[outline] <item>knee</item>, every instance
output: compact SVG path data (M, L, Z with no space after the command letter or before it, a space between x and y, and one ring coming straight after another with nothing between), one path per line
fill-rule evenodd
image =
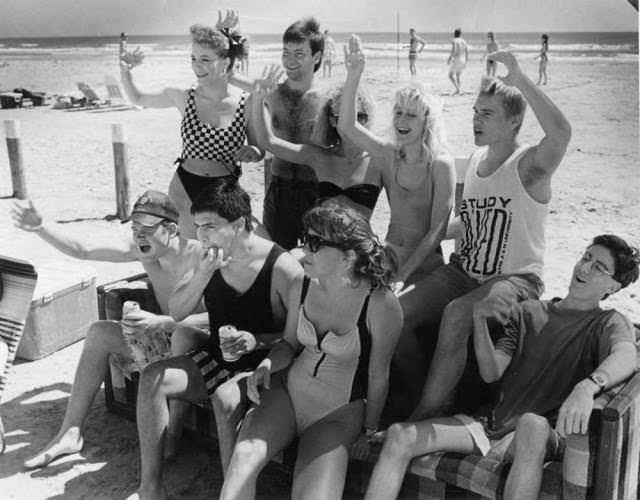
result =
M157 362L151 364L144 368L140 375L138 390L138 399L151 398L156 395L161 394L164 396L166 392L164 389L165 385L165 370L161 362Z
M228 474L247 476L256 475L261 471L264 466L267 448L265 442L260 440L252 439L248 440L239 441L234 448Z
M470 334L472 323L472 312L470 302L464 298L452 300L444 309L441 323L440 336L444 333L445 339L450 339L458 341L466 341Z
M547 439L551 430L550 426L546 418L533 413L526 413L520 417L516 426L514 441L515 455L539 456L538 455L544 456L546 449Z
M118 339L118 340L122 339L121 329L112 322L104 321L97 321L90 325L89 329L88 329L85 341L85 346L94 348L107 345L110 340Z
M239 398L238 391L238 386L235 384L226 383L218 387L211 398L212 405L216 416L226 420L229 418L237 407Z
M407 423L394 423L388 428L382 452L384 455L400 458L406 458L408 459L412 457L412 451L416 438L417 434L414 426Z

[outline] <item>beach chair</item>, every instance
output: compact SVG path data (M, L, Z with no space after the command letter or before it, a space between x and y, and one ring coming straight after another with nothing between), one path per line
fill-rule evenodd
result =
M31 308L32 299L37 280L37 274L33 266L27 262L9 257L0 256L0 403L8 378L25 325L27 316ZM4 453L5 447L4 431L0 413L0 454Z
M119 83L113 76L107 75L105 78L105 86L107 91L108 97L112 105L116 104L123 105L127 105L126 99L120 87Z
M111 103L107 100L101 98L91 86L85 82L78 82L77 84L78 88L82 93L86 99L86 107L97 107L109 105Z

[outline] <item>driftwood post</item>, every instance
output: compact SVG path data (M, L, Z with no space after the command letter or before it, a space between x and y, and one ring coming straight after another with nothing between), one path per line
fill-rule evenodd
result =
M10 166L13 191L13 197L24 200L28 198L26 183L23 166L23 158L20 137L20 124L18 120L4 120L5 133Z
M128 149L126 141L126 136L124 124L117 124L112 124L112 137L115 173L116 203L117 203L116 216L122 220L128 220L130 213L129 182L128 159Z

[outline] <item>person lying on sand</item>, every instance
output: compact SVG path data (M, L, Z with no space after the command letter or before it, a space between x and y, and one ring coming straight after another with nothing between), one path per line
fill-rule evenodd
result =
M45 223L41 215L31 201L26 204L15 204L12 215L17 227L34 233L63 253L79 259L113 262L125 262L140 261L152 285L161 314L155 314L145 311L127 316L127 325L135 330L172 335L172 354L179 354L191 348L191 337L196 335L207 336L204 330L208 325L208 320L201 303L195 304L182 321L174 321L169 314L169 296L180 277L197 266L203 249L199 242L181 237L178 226L178 212L166 194L149 190L136 201L131 216L132 239L99 243L89 240L82 240ZM83 448L82 427L93 400L102 383L109 368L108 357L114 353L129 358L130 352L124 340L120 321L97 321L90 326L78 364L70 397L62 424L56 436L37 454L23 463L26 468L44 467L59 456L77 452ZM165 453L170 456L175 452L175 444L179 436L177 424L171 428Z

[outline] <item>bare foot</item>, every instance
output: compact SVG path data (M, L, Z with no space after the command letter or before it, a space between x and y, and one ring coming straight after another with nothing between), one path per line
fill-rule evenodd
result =
M165 487L158 489L146 489L141 488L133 494L126 498L126 500L168 500L168 494Z
M25 468L32 468L45 467L52 461L61 456L79 452L83 446L83 440L78 428L74 427L65 431L62 435L58 434L42 451L33 457L27 460L23 464Z

